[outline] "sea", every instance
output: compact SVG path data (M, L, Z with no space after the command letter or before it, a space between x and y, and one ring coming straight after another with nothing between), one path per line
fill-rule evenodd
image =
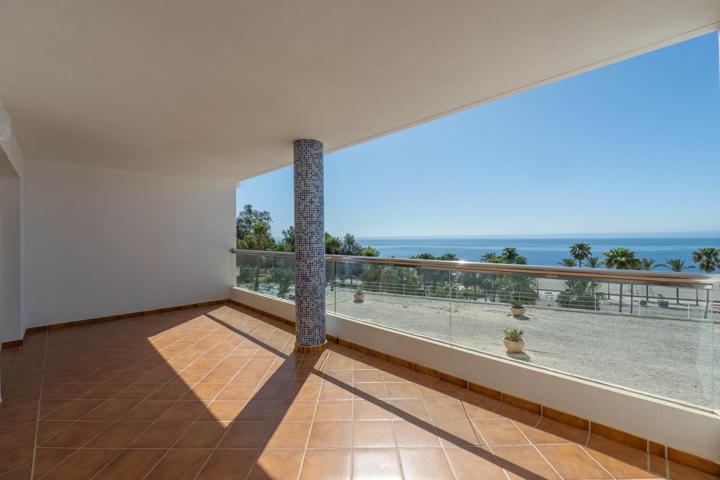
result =
M530 265L559 265L562 258L569 257L569 248L573 243L583 242L591 244L593 256L602 257L603 252L615 247L626 247L636 252L639 258L650 258L661 264L669 259L678 258L685 260L687 265L692 265L692 252L701 247L713 247L720 248L720 233L697 236L606 236L594 238L590 237L484 237L369 237L356 239L364 246L371 246L377 249L383 257L405 258L427 252L437 256L449 252L456 254L461 260L472 261L479 261L486 252L493 251L499 254L504 247L516 247L520 254L526 256Z

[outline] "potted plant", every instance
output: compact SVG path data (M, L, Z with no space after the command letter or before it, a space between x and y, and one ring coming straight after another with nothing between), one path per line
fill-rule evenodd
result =
M364 301L364 293L359 287L355 292L353 296L354 300L354 303L363 303Z
M526 310L525 309L523 304L519 301L516 300L512 302L511 308L511 312L514 317L519 317L524 315Z
M507 352L510 353L519 353L524 350L525 344L523 337L524 333L522 330L514 329L505 329L504 332L504 337L503 342Z

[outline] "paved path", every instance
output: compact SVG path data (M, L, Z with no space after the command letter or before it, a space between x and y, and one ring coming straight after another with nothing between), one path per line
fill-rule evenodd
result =
M364 304L354 304L351 291L345 290L329 293L328 309L332 310L335 294L337 299L337 313L408 332L460 345L496 355L507 356L502 345L503 329L518 328L524 330L527 344L526 356L518 356L518 360L706 407L720 408L720 325L706 322L637 317L528 307L526 319L516 319L510 315L508 306L481 302L453 302L451 306L447 300L406 297L366 292Z

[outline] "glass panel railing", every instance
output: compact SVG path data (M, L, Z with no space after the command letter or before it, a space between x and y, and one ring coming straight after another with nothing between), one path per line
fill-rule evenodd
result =
M720 408L720 316L719 276L554 267L514 266L455 262L347 257L334 255L327 258L326 300L328 312L515 361L550 369L694 405L716 409ZM293 254L238 251L238 286L265 294L292 300L294 296ZM522 330L524 343L520 352L508 353L504 340L505 331Z

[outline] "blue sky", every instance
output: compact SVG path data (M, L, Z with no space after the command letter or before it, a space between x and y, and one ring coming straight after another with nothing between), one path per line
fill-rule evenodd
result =
M326 231L339 235L349 231L361 237L390 236L621 234L648 232L720 232L720 105L718 51L718 37L715 33L484 105L325 156ZM272 213L274 235L293 223L292 168L288 167L242 182L237 191L237 208L247 203Z

